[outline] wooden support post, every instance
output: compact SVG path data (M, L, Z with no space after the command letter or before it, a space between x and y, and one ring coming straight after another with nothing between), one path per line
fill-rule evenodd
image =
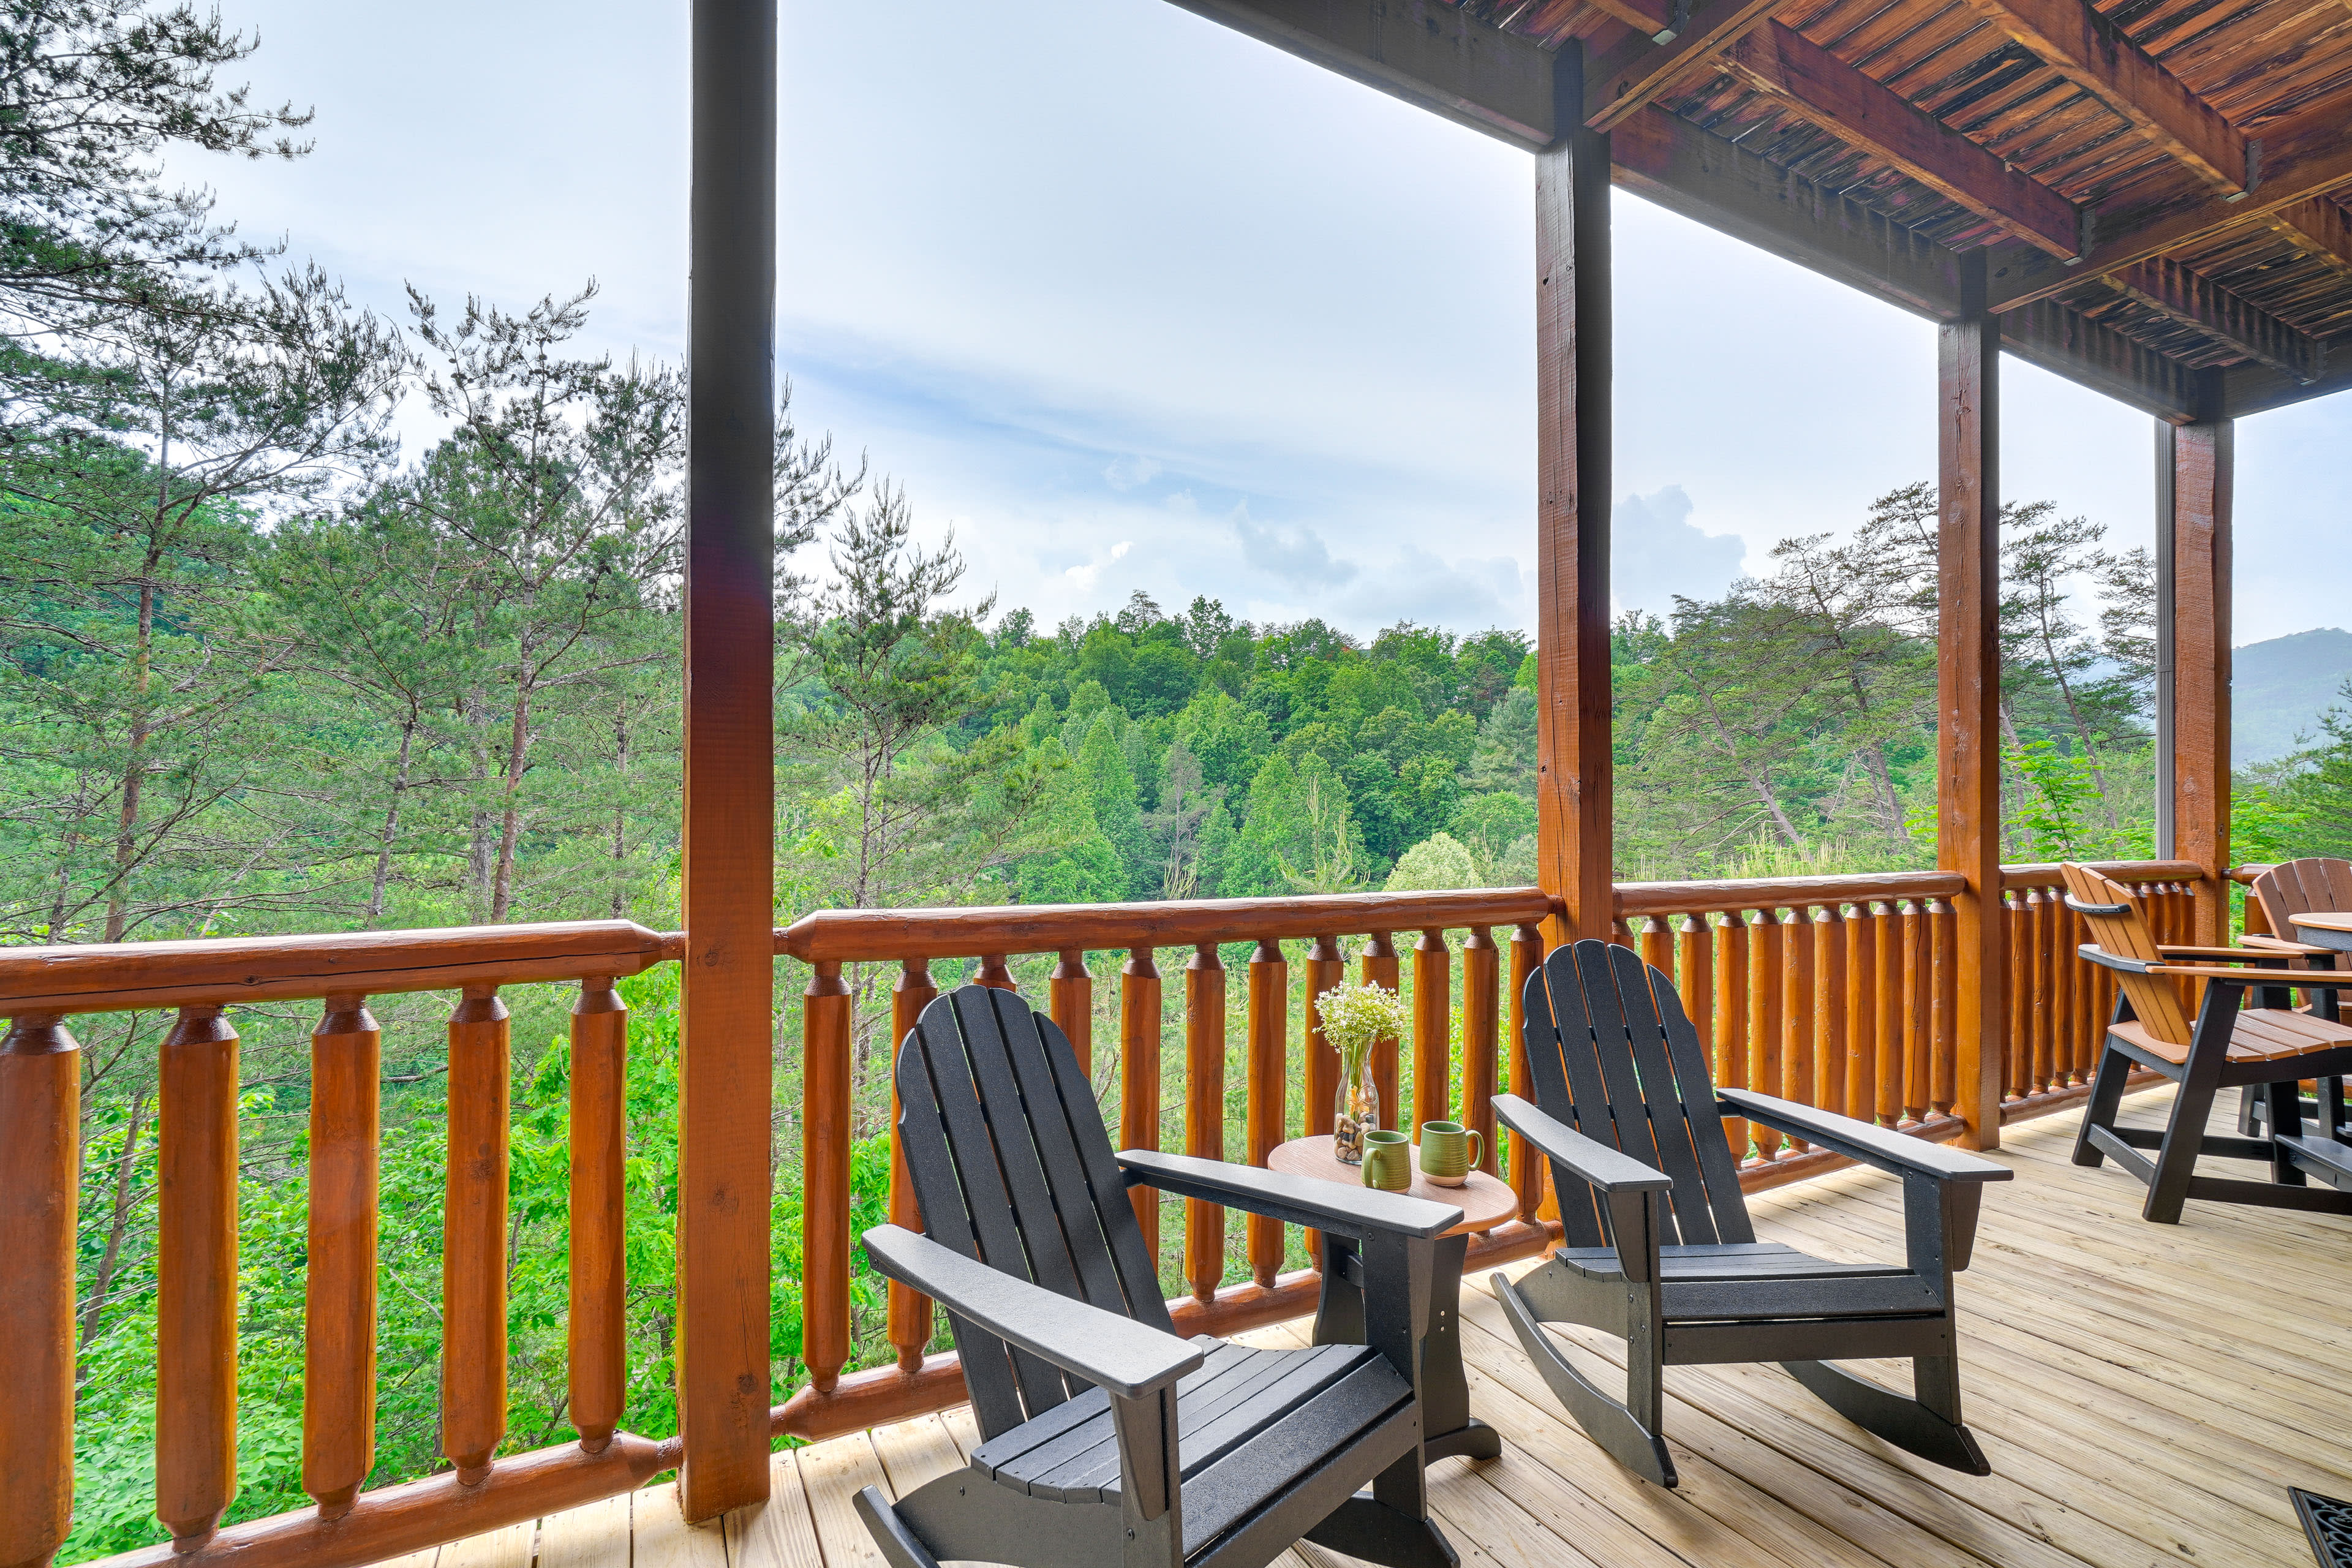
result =
M772 1242L773 735L772 648L777 12L773 0L694 0L691 16L691 139L687 567L685 579L684 971L678 1213L679 1431L685 1452L678 1502L689 1522L767 1499L770 1488Z
M1954 1102L1966 1128L1962 1142L1978 1150L1999 1146L2005 984L2000 868L2000 643L1999 322L1987 307L1987 254L1979 248L1959 257L1960 303L1958 318L1938 327L1939 405L1938 868L1965 875L1968 888L1954 900Z
M2232 575L2233 422L2221 419L2178 426L2158 422L2158 857L2197 861L2205 876L2197 889L2192 942L2212 946L2227 940L2230 886L2220 876L2230 865L2231 711Z
M1609 639L1612 402L1611 162L1609 136L1582 130L1583 51L1573 42L1559 48L1554 62L1556 124L1575 128L1536 157L1538 448L1538 866L1542 885L1561 905L1546 935L1553 944L1583 937L1609 938L1612 926L1612 734Z
M449 1061L444 1215L442 1447L463 1485L475 1485L486 1479L506 1426L508 1343L507 1293L510 1089L509 1016L493 984L468 984L448 1025Z
M1202 943L1187 962L1184 973L1185 1024L1185 1154L1223 1161L1225 1100L1225 973L1215 943ZM1190 1197L1185 1202L1184 1246L1185 1275L1195 1299L1205 1304L1213 1300L1223 1271L1225 1210L1220 1204Z
M571 1195L567 1341L569 1416L584 1452L600 1455L609 1446L623 1416L625 1398L625 1150L627 1010L609 976L583 978L571 1019L570 1129Z
M193 1550L210 1538L236 1490L237 1216L239 1040L217 1005L183 1008L160 1053L160 1093L157 1345L156 1511L180 1550Z
M1263 1167L1274 1149L1284 1140L1287 1123L1286 1080L1287 968L1279 942L1269 939L1257 942L1248 965L1245 1126L1248 1163ZM1284 1226L1280 1220L1253 1213L1246 1219L1247 1250L1254 1279L1262 1288L1272 1289L1279 1271L1284 1247Z
M924 957L906 958L892 993L892 1045L889 1057L891 1167L888 1209L890 1224L920 1232L919 1206L906 1166L899 1126L900 1109L896 1073L897 1051L918 1024L921 1013L938 994ZM919 1370L930 1336L934 1315L930 1300L895 1279L888 1284L886 1331L900 1371L911 1373ZM1057 969L1053 989L1058 1023L1065 984Z
M74 1478L76 1249L80 1100L79 1047L56 1014L13 1017L0 1046L0 1375L5 1379L5 1416L0 1419L0 1563L8 1568L46 1568L69 1530Z
M381 1031L361 995L339 994L326 997L324 1016L313 1037L307 1252L302 1485L326 1520L348 1514L373 1464L376 1385L379 1131Z

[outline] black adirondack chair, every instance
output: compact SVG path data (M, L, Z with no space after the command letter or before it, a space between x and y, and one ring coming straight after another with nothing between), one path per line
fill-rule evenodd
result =
M1950 1468L1984 1475L1990 1467L1962 1419L1953 1310L1953 1275L1969 1265L1983 1183L2011 1179L2009 1169L1976 1156L1760 1093L1712 1088L1704 1050L1668 977L1625 947L1586 940L1555 950L1525 988L1526 1042L1538 1104L1509 1095L1495 1100L1496 1114L1549 1159L1565 1233L1562 1247L1516 1283L1498 1272L1491 1281L1528 1358L1584 1430L1628 1468L1664 1487L1678 1479L1662 1434L1664 1366L1771 1360L1849 1419L1896 1447ZM1826 1261L1755 1237L1721 1118L1727 1111L1904 1177L1907 1258L1901 1266ZM1627 1392L1621 1402L1587 1379L1540 1326L1550 1321L1598 1328L1627 1341ZM1906 1397L1832 1365L1830 1359L1911 1357L1916 1396Z
M2271 932L2244 934L2243 946L2281 953L2290 967L2344 970L2351 955L2295 941L2294 916L2312 912L2352 910L2352 862L2337 858L2306 858L2273 865L2256 876L2248 889L2249 902L2260 907ZM2320 1135L2338 1143L2352 1143L2352 1110L2347 1110L2344 1077L2333 1074L2317 1079L2315 1099L2303 1102L2304 1115L2318 1121ZM2268 1094L2262 1086L2248 1085L2242 1090L2241 1131L2250 1136L2268 1134ZM2310 1011L2321 1017L2335 1018L2336 1004L2333 991L2310 994ZM2292 1006L2291 992L2257 993L2257 1005L2266 1007Z
M2068 906L2083 916L2097 942L2079 947L2080 957L2117 973L2118 994L2073 1156L2076 1164L2096 1167L2109 1158L2147 1185L2143 1216L2155 1223L2177 1224L2188 1199L2352 1214L2352 1145L2338 1141L2330 1126L2305 1137L2301 1080L2338 1079L2352 1072L2352 1026L2337 1021L2333 998L2352 987L2352 973L2284 969L2294 956L2280 943L2244 949L2158 944L2130 889L2088 867L2064 864ZM2121 1100L2134 1066L2156 1071L2179 1086L2163 1132L2116 1125ZM2233 1085L2260 1093L2266 1137L2226 1136L2206 1131L2216 1097ZM2267 1161L2270 1183L2197 1173L2200 1154ZM2174 987L2174 977L2203 982L2203 993L2193 1025ZM2288 984L2324 1000L2312 1012L2292 1009ZM2314 1189L2314 1176L2339 1190Z
M968 1559L1032 1568L1259 1568L1302 1538L1393 1568L1450 1568L1458 1559L1426 1510L1419 1372L1435 1240L1462 1211L1407 1196L1149 1151L1113 1155L1095 1100L1066 1037L1011 993L972 985L936 998L906 1038L896 1063L903 1146L927 1235L885 1225L865 1233L864 1244L877 1270L935 1299L947 1310L983 1439L966 1467L892 1502L867 1487L856 1505L893 1568ZM1319 1324L1312 1349L1257 1349L1176 1336L1127 1190L1139 1184L1320 1228L1371 1288L1327 1299L1360 1301L1360 1321Z

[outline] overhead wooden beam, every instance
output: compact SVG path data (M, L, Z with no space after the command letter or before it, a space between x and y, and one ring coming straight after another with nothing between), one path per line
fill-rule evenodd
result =
M1563 914L1549 923L1549 942L1610 935L1613 922L1613 805L1610 570L1612 415L1611 151L1607 135L1579 129L1536 159L1536 214L1538 510L1537 523L1538 716L1538 868L1543 889L1559 900ZM1561 72L1562 122L1574 125L1581 79Z
M2324 366L2317 379L2306 383L2259 363L2226 367L2221 374L2219 411L2228 417L2242 417L2352 389L2352 331L2321 341Z
M2246 138L2165 67L2140 49L2114 22L2082 0L1967 0L1993 25L2131 124L2137 132L2227 193L2242 193L2254 183L2250 170Z
M2352 278L2352 219L2332 198L2316 197L2278 208L2265 215L2269 226L2284 237L2347 278Z
M2080 252L2081 227L2076 205L1864 73L1779 21L1769 19L1736 42L1720 62L1731 74L1855 147L1895 166L1946 198L2005 227L2012 236L2065 261Z
M2294 328L2232 291L2167 258L2156 257L2124 268L2104 279L2133 300L2177 321L2205 333L2250 358L2307 383L2318 378L2325 356L2318 340Z
M1612 52L1588 58L1584 71L1583 123L1591 130L1612 130L1692 72L1715 68L1720 54L1765 20L1782 0L1715 0L1696 12L1670 43L1661 45L1647 37L1634 37Z
M2249 223L2266 222L2272 214L2301 204L2352 181L2352 136L2347 136L2343 107L2333 104L2265 134L2261 180L2253 191L2235 202L2212 195L2111 235L2103 207L2093 214L2094 243L2078 268L2067 268L2048 257L2016 246L1996 262L1997 275L1992 285L1992 309L2000 312L2062 292L2087 276L2111 274L2146 259L2211 239Z
M2186 365L2115 329L2048 300L1998 316L2003 352L2168 423L2189 423L2204 406L2205 372Z
M1171 0L1176 5L1461 124L1536 152L1557 139L1553 98L1554 52L1477 18L1465 6L1430 3L1388 3L1384 0Z
M2000 898L2000 674L1999 329L1986 303L1986 255L1979 249L1961 258L1959 311L1938 328L1939 439L1937 738L1937 867L1967 877L1968 889L1954 899L1956 1110L1967 1126L1967 1145L1983 1150L1999 1144L2005 983Z

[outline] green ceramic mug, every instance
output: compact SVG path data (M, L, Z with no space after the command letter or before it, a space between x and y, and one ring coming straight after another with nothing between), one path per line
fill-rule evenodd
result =
M1456 1186L1464 1184L1469 1171L1483 1155L1483 1135L1475 1130L1467 1130L1459 1123L1440 1121L1426 1122L1422 1125L1419 1159L1422 1172L1430 1181L1439 1185Z
M1365 1186L1398 1193L1408 1189L1412 1183L1411 1147L1408 1135L1401 1131L1370 1131L1364 1133L1362 1170Z

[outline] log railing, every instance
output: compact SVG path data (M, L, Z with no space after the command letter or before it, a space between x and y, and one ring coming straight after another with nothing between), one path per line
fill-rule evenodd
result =
M811 1381L772 1416L777 1431L815 1438L961 1402L962 1380L953 1354L930 1354L931 1304L894 1284L886 1321L895 1364L851 1372L850 1147L854 1115L849 964L894 964L891 1035L898 1038L948 981L931 973L938 961L972 961L979 984L1013 987L1013 959L1053 954L1044 1001L1091 1073L1098 1045L1118 1051L1118 1138L1122 1148L1161 1145L1163 1067L1171 1054L1182 1064L1184 1152L1260 1163L1286 1138L1330 1131L1339 1065L1311 1011L1311 997L1350 977L1395 988L1407 972L1413 1000L1412 1042L1382 1041L1372 1058L1385 1119L1391 1126L1455 1117L1486 1134L1490 1172L1506 991L1514 998L1542 953L1538 925L1553 910L1538 889L996 909L815 911L776 935L776 950L809 965L804 1025L803 1342ZM1230 1217L1222 1206L1193 1200L1164 1214L1157 1194L1139 1187L1131 1197L1155 1257L1166 1225L1181 1226L1181 1293L1173 1308L1181 1332L1232 1332L1311 1309L1318 1282L1311 1270L1284 1275L1285 1227L1260 1215L1241 1216L1248 1279L1224 1283ZM1477 1240L1475 1258L1493 1262L1540 1248L1550 1233L1534 1216L1542 1193L1525 1178L1531 1163L1517 1156L1522 1217ZM1226 1142L1229 1039L1240 1043L1242 1147ZM915 1204L896 1144L894 1105L891 1214L911 1224ZM1097 984L1116 986L1117 1040L1094 1037ZM1181 1000L1172 1040L1166 1021L1171 990ZM1457 999L1462 1079L1454 1075ZM1409 1061L1410 1100L1398 1099Z
M430 1547L635 1487L681 1460L681 1444L623 1432L623 1109L627 1018L613 983L680 953L682 939L608 922L0 951L0 1568L46 1563L68 1529L72 1479L79 1049L66 1024L73 1015L163 1008L177 1016L162 1048L156 1510L174 1539L141 1560L327 1568ZM1412 1040L1387 1042L1374 1058L1387 1120L1406 1126L1450 1113L1492 1134L1492 1095L1506 1083L1525 1093L1519 999L1555 906L1537 889L997 910L819 911L776 933L776 951L804 964L803 1345L811 1383L771 1417L777 1430L813 1437L961 1402L954 1356L930 1352L930 1303L893 1287L885 1328L895 1365L848 1371L853 1004L847 965L889 963L894 1037L945 983L935 963L972 960L981 983L1013 987L1015 956L1053 954L1041 999L1087 1062L1115 1049L1121 1145L1159 1145L1163 1058L1181 1061L1186 1150L1260 1163L1284 1137L1328 1130L1338 1068L1307 1000L1347 977L1411 987ZM1675 978L1722 1083L1753 1086L1935 1139L1959 1133L1952 872L1619 887L1615 934ZM220 1529L235 1472L238 1004L289 999L321 1004L313 1043L302 1480L314 1509ZM378 1030L370 996L453 991L445 1248L442 1443L452 1469L424 1480L363 1492L373 1454ZM572 1022L569 1405L576 1443L501 1458L506 1365L505 1235L509 1037L500 988L536 980L578 984ZM2002 1120L2041 1114L2080 1099L2113 1001L2103 977L2073 958L2080 925L2054 899L2055 867L2013 867L2001 892L2011 1005L2003 1023ZM1227 1213L1192 1201L1167 1214L1141 1189L1135 1201L1148 1232L1181 1226L1179 1327L1225 1333L1310 1310L1316 1277L1282 1273L1283 1227L1244 1216L1245 1280L1223 1281ZM2213 897L2189 863L2141 862L2105 868L2142 890L2164 940L2186 940L2195 897ZM1541 1174L1513 1138L1505 1144L1520 1216L1475 1242L1475 1261L1495 1262L1546 1244ZM1748 1186L1777 1185L1834 1164L1826 1152L1735 1124ZM891 1215L916 1220L904 1170L893 1162ZM1225 1138L1231 1070L1242 1076L1239 1146ZM1100 1028L1097 1025L1097 988L1116 987Z
M0 1374L9 1404L0 1421L0 1565L46 1564L68 1531L73 1463L75 1250L80 1050L66 1025L70 1016L161 1008L176 1016L160 1048L156 1510L173 1540L142 1555L155 1562L236 1561L251 1568L332 1568L415 1551L626 1490L678 1462L677 1446L623 1432L623 1118L627 1016L614 983L677 955L678 942L622 921L293 938L62 947L0 952ZM320 1002L311 1055L301 1477L315 1509L222 1530L219 1521L236 1492L239 1038L228 1010L261 1000ZM449 1103L443 1243L442 1448L453 1468L422 1482L362 1492L373 1460L381 1030L367 1005L371 996L444 990L460 993L448 1022ZM578 983L572 1019L569 1411L578 1441L525 1455L495 1458L506 1430L509 1024L501 986L544 980Z

